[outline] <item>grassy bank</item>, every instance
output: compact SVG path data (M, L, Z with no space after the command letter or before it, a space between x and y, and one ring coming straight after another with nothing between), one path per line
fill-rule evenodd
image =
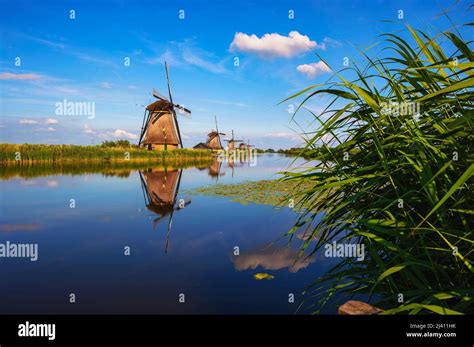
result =
M199 161L200 160L211 160L212 154L207 150L180 149L169 151L150 151L133 146L113 147L100 145L94 146L62 145L22 144L0 144L0 163L6 165L31 164L35 163L86 162L153 162L174 161L182 163Z

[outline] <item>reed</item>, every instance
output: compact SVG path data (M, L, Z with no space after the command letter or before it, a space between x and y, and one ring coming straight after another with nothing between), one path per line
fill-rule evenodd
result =
M292 237L297 229L305 227L313 236L302 245L302 251L309 248L313 254L332 241L364 244L367 251L364 262L346 257L304 291L306 298L301 309L319 313L331 298L345 300L353 296L359 296L385 310L384 314L407 313L411 314L428 313L449 314L474 313L473 288L474 281L472 261L473 253L474 200L472 178L474 170L473 143L473 118L474 110L473 85L474 54L457 30L444 32L432 37L407 25L408 42L400 36L392 34L382 35L383 57L371 56L362 51L367 65L362 68L354 65L338 72L326 84L310 87L292 97L303 97L300 108L309 100L320 95L331 97L327 107L320 115L312 114L320 125L314 132L306 135L305 155L313 158L315 166L303 172L286 172L284 180L296 182L312 182L311 186L297 196L298 203L309 207L288 234Z

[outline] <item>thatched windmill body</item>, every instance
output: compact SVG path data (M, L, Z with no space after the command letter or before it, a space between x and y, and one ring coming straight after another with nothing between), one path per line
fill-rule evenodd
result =
M215 131L213 130L208 134L207 138L206 145L209 149L216 150L222 150L223 148L220 135L225 135L224 133L220 133L218 129L217 118L215 115L216 130Z
M178 109L178 114L188 117L191 115L191 111L178 104L173 103L169 79L168 66L165 61L166 76L168 87L169 99L163 96L154 89L152 95L158 100L150 104L146 107L139 141L139 145L152 150L170 150L178 148L182 148L182 141L178 122L176 109Z
M224 141L228 142L228 151L231 152L235 150L235 147L236 143L243 142L243 140L238 140L234 139L234 132L232 129L232 138Z

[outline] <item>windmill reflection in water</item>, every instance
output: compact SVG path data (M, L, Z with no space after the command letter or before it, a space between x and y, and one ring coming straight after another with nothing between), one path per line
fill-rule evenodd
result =
M168 250L174 212L182 209L192 202L190 198L177 200L182 173L182 169L153 168L139 172L145 204L148 210L158 215L153 221L154 230L160 222L168 218L167 232L166 237L165 254Z

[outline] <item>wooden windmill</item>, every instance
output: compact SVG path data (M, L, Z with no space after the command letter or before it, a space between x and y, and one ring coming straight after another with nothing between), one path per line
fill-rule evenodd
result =
M228 142L228 151L231 152L235 150L235 144L239 142L243 142L243 140L235 140L234 137L234 132L232 129L232 138L224 141Z
M186 200L181 206L176 206L177 197L181 180L182 170L152 169L139 172L146 206L148 210L149 210L159 216L153 220L153 225L154 229L164 218L169 217L166 238L165 252L168 251L169 240L172 226L173 215L175 211L178 211L191 203L190 199Z
M217 118L215 115L216 130L215 131L213 130L208 134L206 144L207 148L214 150L222 150L223 148L220 135L225 135L224 133L220 133L218 129Z
M165 61L166 78L168 87L169 99L161 95L154 89L152 95L158 100L148 105L145 110L139 142L139 146L142 146L151 150L169 150L177 148L182 148L182 141L178 122L176 109L178 109L178 113L183 116L190 117L191 111L178 104L174 104L172 97L169 78L168 66Z

